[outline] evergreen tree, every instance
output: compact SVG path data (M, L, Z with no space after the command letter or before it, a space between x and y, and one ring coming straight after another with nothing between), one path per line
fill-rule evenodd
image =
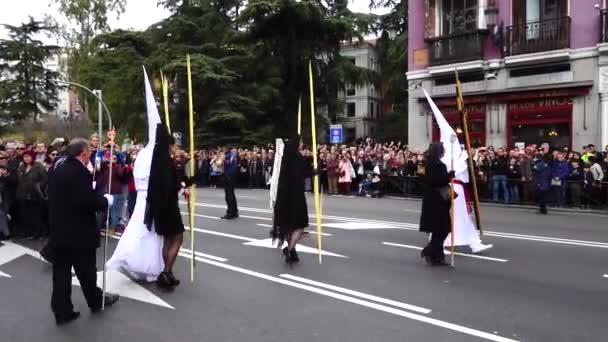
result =
M8 31L9 39L0 40L0 73L2 77L0 81L0 108L2 125L12 124L27 119L38 120L41 114L48 112L56 108L57 98L57 85L51 80L59 78L59 74L45 67L45 63L54 51L58 51L57 47L43 44L37 37L41 34L50 32L52 28L30 17L30 21L19 26L3 25Z

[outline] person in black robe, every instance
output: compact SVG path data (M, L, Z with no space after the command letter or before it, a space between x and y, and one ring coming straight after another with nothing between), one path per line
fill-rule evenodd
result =
M274 209L274 219L273 230L271 234L274 239L279 239L279 246L283 245L283 241L287 241L288 245L283 249L283 253L286 263L291 264L300 260L296 251L296 245L304 232L304 228L308 226L308 213L305 192L304 175L305 163L299 151L299 146L300 138L297 137L286 142L283 153L278 183L277 196L276 203Z
M178 202L178 195L181 189L186 187L186 182L191 183L190 179L184 178L183 182L178 179L178 171L171 156L172 151L176 150L173 137L169 135L164 124L158 124L156 132L156 140L152 158L144 222L150 231L153 224L155 232L163 237L163 251L164 269L157 279L157 284L164 289L172 289L181 282L175 278L172 270L183 241L183 234L185 230Z
M432 234L429 244L421 251L421 257L425 258L428 264L435 266L440 265L445 265L445 258L443 246L443 242L451 231L451 220L450 216L451 202L449 198L445 199L445 195L449 190L450 181L454 176L453 171L448 172L445 164L440 160L444 154L444 148L441 142L430 144L423 182L425 186L420 222L420 231Z

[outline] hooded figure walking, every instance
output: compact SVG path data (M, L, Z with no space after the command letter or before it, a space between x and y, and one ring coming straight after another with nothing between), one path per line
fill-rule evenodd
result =
M300 138L299 136L286 142L283 154L278 183L276 203L274 207L274 220L273 229L271 233L273 240L278 239L280 248L286 240L287 246L283 248L283 255L287 264L298 263L299 259L296 249L297 244L309 223L307 206L305 194L304 171L304 161L299 151L300 143Z

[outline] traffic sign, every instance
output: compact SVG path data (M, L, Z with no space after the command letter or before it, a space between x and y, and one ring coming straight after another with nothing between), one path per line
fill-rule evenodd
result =
M330 144L341 144L343 141L343 128L341 124L337 124L335 125L331 125L330 128Z

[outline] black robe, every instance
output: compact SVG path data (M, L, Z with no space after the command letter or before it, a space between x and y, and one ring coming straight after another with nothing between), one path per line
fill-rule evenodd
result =
M178 194L180 187L177 170L169 153L169 147L171 138L163 124L157 124L156 142L153 153L149 181L145 216L144 222L150 231L153 225L155 231L158 235L172 237L185 231L178 202Z
M422 208L420 222L420 231L430 233L450 232L451 228L451 221L450 214L451 202L443 199L440 194L439 189L449 185L450 181L447 167L440 160L434 162L426 165L423 181L425 188L422 204Z
M274 209L274 215L273 236L285 240L290 233L295 230L304 228L308 226L309 222L304 183L305 163L298 150L299 139L294 139L286 143L282 159L279 177L276 203Z

